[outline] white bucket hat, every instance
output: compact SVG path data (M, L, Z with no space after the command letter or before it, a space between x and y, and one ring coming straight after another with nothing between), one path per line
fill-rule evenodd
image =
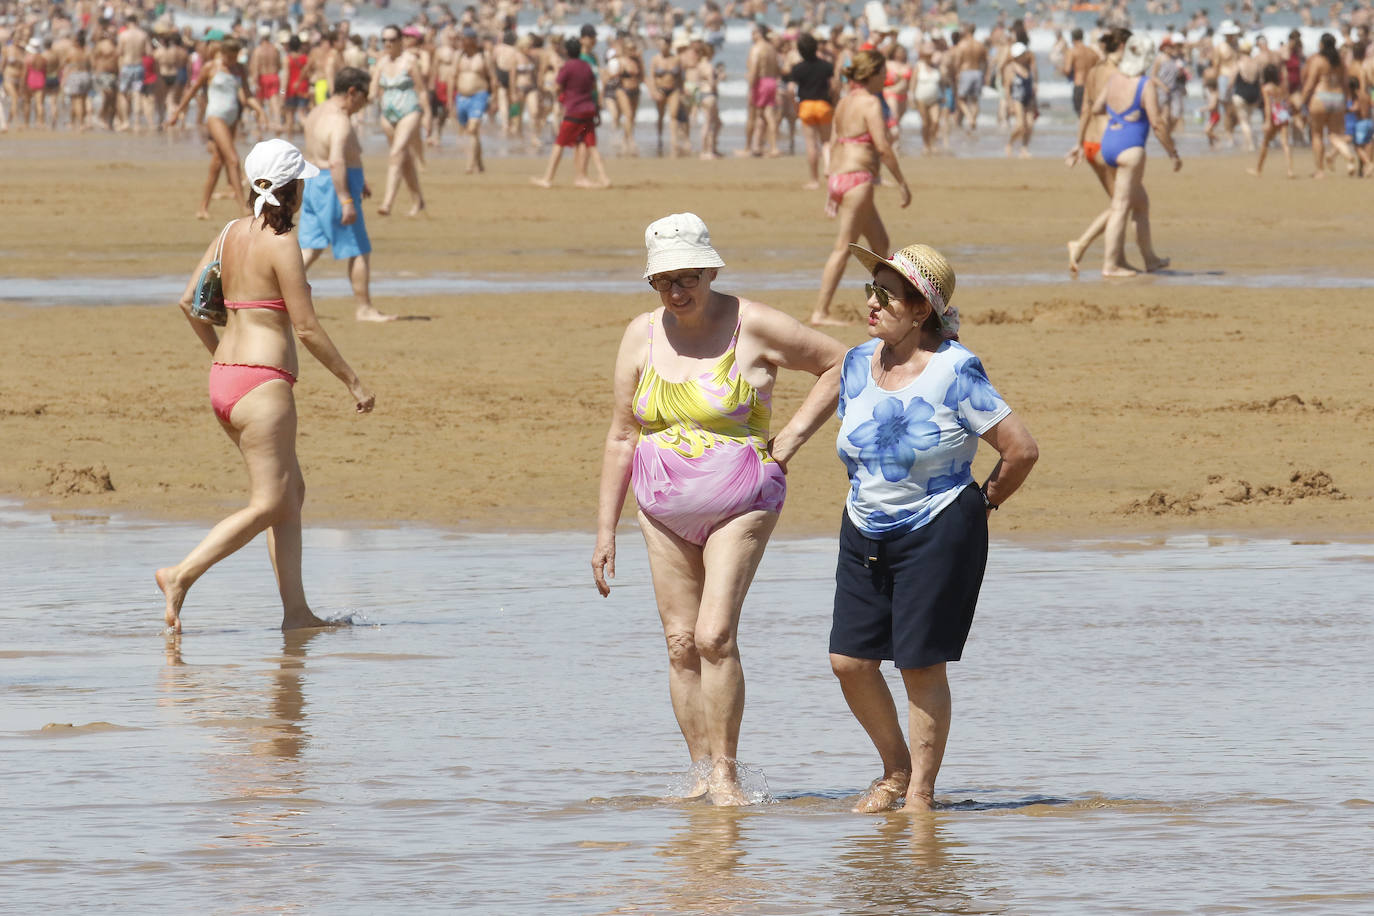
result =
M307 161L296 147L284 139L275 138L257 143L245 158L244 169L252 189L257 196L254 208L255 216L260 216L265 202L280 207L280 202L272 192L295 180L312 178L320 174L320 169Z
M1147 34L1135 34L1126 43L1118 69L1120 73L1128 77L1138 77L1145 73L1149 68L1156 54L1154 42Z
M1238 36L1242 33L1242 29L1232 20L1227 19L1223 22L1219 29L1220 34L1224 36Z
M701 218L692 213L679 213L664 217L650 224L645 231L647 258L644 279L669 271L697 268L720 268L726 265L711 244L708 230Z

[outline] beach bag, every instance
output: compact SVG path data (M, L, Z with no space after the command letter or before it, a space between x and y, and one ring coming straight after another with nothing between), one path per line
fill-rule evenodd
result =
M217 326L224 326L227 321L227 312L224 303L221 274L221 258L223 242L228 230L238 220L233 220L224 227L218 240L214 258L203 270L197 283L191 310L192 315L198 319Z

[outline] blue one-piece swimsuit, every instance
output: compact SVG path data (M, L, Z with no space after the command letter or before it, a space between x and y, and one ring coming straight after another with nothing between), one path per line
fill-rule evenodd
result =
M1121 153L1131 148L1144 146L1150 130L1150 122L1140 103L1143 90L1149 78L1143 75L1139 80L1131 106L1123 112L1117 113L1107 104L1106 109L1109 116L1109 122L1104 132L1101 143L1101 155L1105 164L1116 168ZM1125 120L1134 112L1139 116L1134 120Z

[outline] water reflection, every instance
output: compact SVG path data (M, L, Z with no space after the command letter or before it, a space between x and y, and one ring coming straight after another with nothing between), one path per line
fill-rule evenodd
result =
M161 684L163 705L182 710L189 722L212 730L213 749L197 769L208 784L208 797L231 802L227 814L230 823L215 831L216 840L202 848L227 849L242 847L319 845L306 840L313 835L293 822L306 811L301 802L312 781L302 756L310 745L306 693L308 646L323 630L298 630L281 633L282 648L263 680L243 681L239 665L203 666L185 663L180 635L167 635Z
M977 897L969 888L982 885L972 879L977 866L972 856L958 854L963 844L951 838L948 816L938 812L913 814L896 811L880 818L869 820L837 844L841 850L836 863L843 870L837 908L850 913L972 912L981 913L1001 912L999 907Z
M682 822L676 833L654 853L674 864L678 879L664 882L662 892L665 896L660 905L673 912L696 913L716 913L735 911L742 900L767 893L771 883L750 877L746 864L749 855L745 848L749 843L749 812L736 808L722 808L706 803L691 802L684 805Z

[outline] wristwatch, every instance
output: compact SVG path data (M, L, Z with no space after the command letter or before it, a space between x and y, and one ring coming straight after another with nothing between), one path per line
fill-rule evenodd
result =
M992 503L987 492L987 483L984 483L979 489L984 505L986 511L995 511L1000 507Z

